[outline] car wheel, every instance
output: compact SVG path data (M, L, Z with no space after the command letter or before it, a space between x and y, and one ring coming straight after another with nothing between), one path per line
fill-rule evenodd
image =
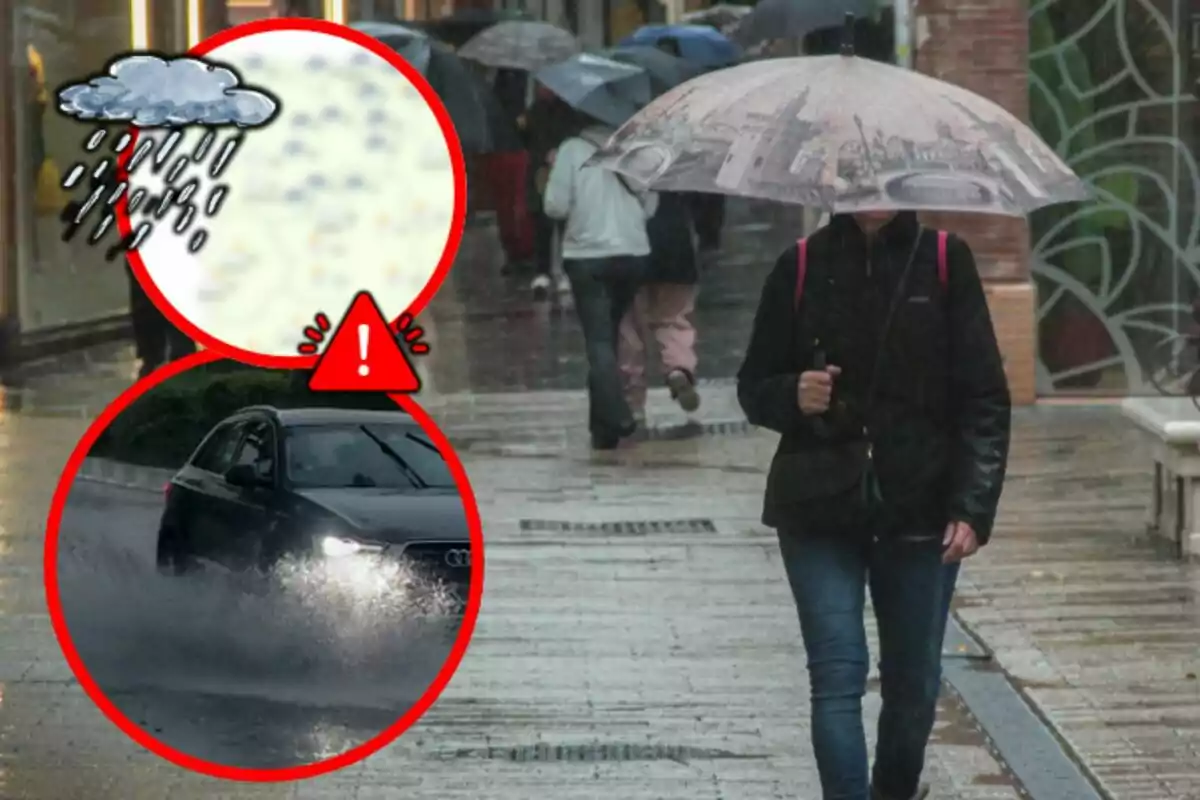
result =
M173 528L160 528L157 542L156 553L156 564L160 574L179 576L194 570L193 560L187 551L186 536L177 529Z

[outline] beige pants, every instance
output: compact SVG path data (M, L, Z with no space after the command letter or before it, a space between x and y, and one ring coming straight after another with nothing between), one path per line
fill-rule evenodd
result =
M627 401L635 412L644 409L647 389L646 376L648 361L647 345L650 339L654 340L664 376L674 370L683 370L694 377L697 364L697 356L695 351L696 331L691 320L697 292L696 285L653 283L645 286L640 290L632 306L620 323L618 334L618 361Z

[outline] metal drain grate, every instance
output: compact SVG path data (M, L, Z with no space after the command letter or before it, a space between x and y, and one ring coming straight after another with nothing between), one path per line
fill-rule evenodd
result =
M701 422L691 421L680 425L652 426L645 429L642 433L640 439L651 441L665 441L698 438L706 436L719 436L742 435L751 432L753 428L749 422L744 420Z
M505 747L469 748L445 752L443 756L458 759L502 760L522 763L537 762L607 762L672 761L683 764L693 760L747 760L768 758L766 754L741 754L726 750L676 745L606 743L590 743L563 745L540 744Z
M593 523L532 519L521 519L519 525L522 532L586 533L604 535L626 535L716 533L716 527L711 519L653 520L619 521Z

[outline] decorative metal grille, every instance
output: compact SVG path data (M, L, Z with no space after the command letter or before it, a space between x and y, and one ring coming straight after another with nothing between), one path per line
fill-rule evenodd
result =
M1091 390L1118 393L1142 391L1151 383L1164 352L1180 353L1176 341L1190 322L1191 303L1200 291L1200 217L1196 214L1200 183L1193 130L1200 119L1188 74L1191 23L1184 0L1030 0L1030 69L1031 117L1039 132L1095 190L1094 202L1038 212L1032 220L1032 271L1039 288L1039 393Z

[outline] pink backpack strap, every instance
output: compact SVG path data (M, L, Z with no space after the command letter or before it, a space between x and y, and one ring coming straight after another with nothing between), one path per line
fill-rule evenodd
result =
M948 258L947 254L948 232L944 230L937 230L937 258L938 280L944 291L948 285Z
M798 310L804 291L807 269L807 238L802 238L797 241L798 253L797 257L796 284L794 295L794 310Z

